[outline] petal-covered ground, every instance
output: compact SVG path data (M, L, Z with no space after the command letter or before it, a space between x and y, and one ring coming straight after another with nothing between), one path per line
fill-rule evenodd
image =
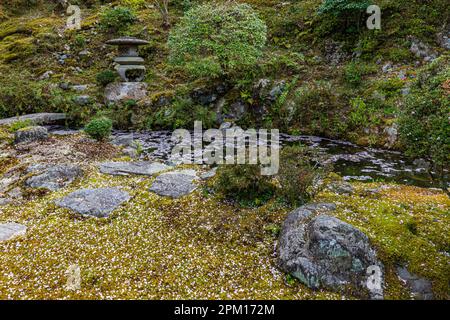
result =
M42 195L32 195L28 202L0 207L0 222L12 221L27 225L27 235L0 243L0 299L11 299L127 298L148 299L340 299L339 294L322 291L313 291L278 271L275 257L276 232L289 210L280 203L273 201L257 209L243 208L220 201L201 186L193 193L179 199L161 197L148 191L155 178L138 176L119 177L101 174L93 163L86 167L85 177L62 190ZM368 235L378 249L387 271L386 298L408 298L408 294L394 273L396 263L407 263L411 271L431 280L437 297L447 298L449 274L449 218L450 199L440 191L393 185L354 183L355 191L352 195L340 195L330 192L322 192L316 200L336 203L338 208L333 214L359 228ZM54 205L55 201L79 188L118 187L128 192L132 198L120 207L108 218L86 218ZM81 271L81 289L74 291L66 290L67 269L74 264L79 266Z

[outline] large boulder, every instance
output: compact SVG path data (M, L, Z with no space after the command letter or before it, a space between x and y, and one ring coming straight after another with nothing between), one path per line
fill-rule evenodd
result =
M100 188L98 189L84 189L76 191L61 199L56 201L57 205L64 208L70 209L80 214L98 217L107 217L117 208L123 203L131 199L128 193L117 188Z
M16 144L26 142L31 142L39 140L43 140L48 138L48 132L46 128L45 127L37 126L30 126L32 127L27 127L19 130L15 132L15 142Z
M147 95L147 84L140 82L122 82L118 83L111 83L106 86L105 91L105 103L115 103L121 101L133 100L138 101L144 99Z
M192 192L196 189L196 185L194 184L194 180L197 180L196 172L192 170L180 170L176 171L164 173L158 176L151 186L150 191L155 193L159 195L174 198L179 198Z
M68 164L50 165L44 165L39 164L30 166L27 170L30 173L34 173L35 175L27 179L25 183L28 186L34 188L44 188L53 191L63 188L72 182L73 180L82 175L82 169L77 165Z
M298 208L289 214L283 225L278 244L278 257L279 267L285 272L290 274L312 289L325 288L335 291L348 292L361 296L377 299L382 298L383 292L382 286L383 282L383 266L377 258L376 252L370 245L368 237L362 232L354 227L334 217L324 214L336 208L333 204L311 204Z

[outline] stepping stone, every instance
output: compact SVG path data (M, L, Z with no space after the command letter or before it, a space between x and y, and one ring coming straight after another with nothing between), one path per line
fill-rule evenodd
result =
M56 165L43 165L39 164L28 167L27 172L36 173L40 173L26 180L25 184L30 187L35 188L44 188L53 191L63 188L70 184L76 178L82 175L82 169L77 165L66 164Z
M21 121L29 121L35 125L51 124L53 123L60 122L64 120L66 120L66 114L62 113L37 113L35 114L30 114L17 117L8 118L4 119L0 119L0 125L9 125L16 122Z
M107 217L117 208L123 203L131 199L128 193L117 188L100 188L98 189L84 189L76 191L61 199L55 202L57 206L70 209L80 214L98 217Z
M113 175L130 175L130 174L151 176L158 173L171 168L171 167L160 163L154 162L155 163L142 161L140 162L107 162L100 164L99 168L101 173Z
M173 198L179 198L192 192L196 189L196 185L193 182L198 179L194 170L181 170L177 171L169 172L159 175L153 183L149 190L161 196L165 196Z
M3 241L9 240L15 238L15 237L25 235L27 228L26 226L17 223L11 222L13 223L8 223L0 224L0 242Z

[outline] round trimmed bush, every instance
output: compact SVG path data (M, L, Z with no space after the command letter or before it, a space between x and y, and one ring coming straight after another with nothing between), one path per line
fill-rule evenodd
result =
M196 78L230 76L254 66L261 55L267 39L267 27L264 21L259 18L257 13L247 4L229 3L217 3L213 2L197 6L189 10L172 31L169 37L168 43L170 50L170 60L172 64L184 67L186 71Z
M86 125L84 131L91 137L99 141L103 141L107 139L111 134L112 130L112 121L109 119L105 117L100 117L92 120Z

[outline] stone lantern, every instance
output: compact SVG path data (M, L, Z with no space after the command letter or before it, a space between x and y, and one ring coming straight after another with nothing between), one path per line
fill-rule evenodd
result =
M138 46L150 43L147 41L129 37L120 38L111 40L105 42L109 45L118 45L119 55L114 61L119 65L116 68L116 69L121 78L125 82L139 82L143 80L145 76L146 69L144 65L144 59L138 56Z
M113 103L128 100L140 100L145 99L147 92L147 83L140 82L145 78L146 69L144 65L144 59L138 55L138 47L150 43L147 41L129 37L120 38L111 40L105 42L109 45L114 45L118 46L119 55L113 60L117 63L116 70L121 77L122 82L108 84L105 90L105 103Z

